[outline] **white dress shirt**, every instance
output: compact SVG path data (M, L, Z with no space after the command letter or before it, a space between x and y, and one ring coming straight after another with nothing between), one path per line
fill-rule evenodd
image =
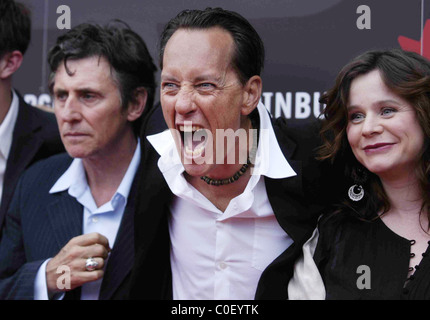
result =
M12 89L12 101L9 109L4 120L0 124L0 206L3 192L4 176L12 142L13 132L18 115L19 104L19 100L17 95Z
M268 114L263 104L259 103L258 107L260 118L260 138L254 166L251 177L243 193L231 200L224 213L218 209L196 189L187 182L183 174L184 169L169 130L147 138L161 156L158 162L158 166L171 190L176 196L170 207L171 217L169 224L171 243L171 262L174 299L201 299L216 300L239 299L249 300L254 298L258 282L262 272L272 261L291 245L293 241L279 225L268 199L263 175L277 180L297 175L286 160L279 146Z
M140 162L141 155L139 139L132 159L126 172L117 190L109 202L97 207L87 182L85 170L81 159L74 159L69 167L49 191L51 194L68 190L69 195L75 198L83 207L83 234L97 232L105 236L109 241L110 248L114 248L113 247L126 205L131 186ZM44 300L48 299L48 295L46 283L46 265L49 260L46 260L39 269L35 282L35 300ZM99 292L102 279L97 281L85 284L81 288L81 300L97 300L99 296Z

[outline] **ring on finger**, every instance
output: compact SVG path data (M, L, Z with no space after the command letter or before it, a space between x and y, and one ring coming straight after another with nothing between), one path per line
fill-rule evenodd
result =
M94 258L90 257L87 259L86 260L85 269L88 271L93 271L97 268L99 264Z

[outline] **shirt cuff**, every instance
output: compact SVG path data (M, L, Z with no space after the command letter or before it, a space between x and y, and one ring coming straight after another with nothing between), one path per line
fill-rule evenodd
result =
M49 300L48 290L47 286L46 277L46 267L47 263L52 259L47 259L40 267L36 275L34 283L34 300ZM59 300L63 299L65 294L61 293L62 294L56 294L52 299Z

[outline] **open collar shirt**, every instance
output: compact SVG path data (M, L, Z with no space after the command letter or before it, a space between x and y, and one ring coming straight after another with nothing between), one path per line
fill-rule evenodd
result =
M55 193L66 191L80 203L83 207L83 234L97 232L105 236L109 241L109 247L113 247L124 212L131 187L141 159L140 140L138 140L137 146L135 152L127 170L117 190L109 202L97 207L86 178L85 170L81 159L74 159L69 167L48 192ZM39 300L48 299L45 273L48 260L40 267L35 283L35 299ZM99 296L99 292L102 280L103 279L85 284L81 287L81 300L97 300Z
M196 189L185 180L183 167L172 136L168 130L158 134L147 137L160 156L158 165L172 193L176 196L170 206L171 215L169 225L171 244L171 255L173 299L205 299L214 300L243 299L248 300L254 298L258 282L262 272L272 261L291 245L293 241L279 225L269 202L265 187L264 176L276 179L282 179L296 175L281 151L272 126L270 117L264 105L260 102L258 108L260 119L260 137L254 165L251 177L243 193L232 199L224 212L220 210Z

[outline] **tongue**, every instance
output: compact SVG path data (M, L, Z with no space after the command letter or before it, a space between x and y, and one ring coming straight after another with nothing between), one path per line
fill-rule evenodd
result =
M184 135L184 146L185 146L190 150L194 151L199 147L205 146L204 145L206 141L206 132L203 128L199 130L194 132L185 132Z
M205 132L200 132L205 130L201 130L197 131L192 142L192 146L194 151L196 147L204 145L205 141L206 141L206 137Z

